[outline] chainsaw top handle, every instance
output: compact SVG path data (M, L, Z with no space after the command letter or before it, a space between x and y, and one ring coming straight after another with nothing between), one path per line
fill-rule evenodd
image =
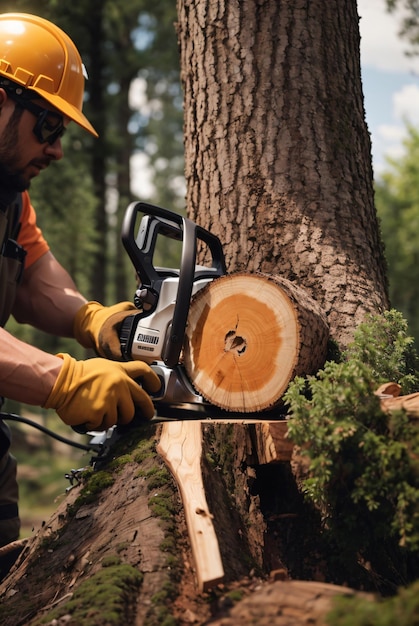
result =
M133 202L128 206L123 220L121 236L123 244L132 262L140 280L141 286L149 290L155 297L150 313L156 308L162 283L167 276L174 275L179 276L178 288L172 323L164 357L165 364L169 367L174 367L178 362L183 342L193 285L194 281L202 276L214 278L226 274L226 268L223 250L219 238L187 218L166 209L142 202ZM153 257L158 234L183 242L179 272L171 272L166 269L156 269L153 264ZM207 245L212 257L211 268L196 268L197 240L201 240ZM138 214L143 214L138 233L135 232Z

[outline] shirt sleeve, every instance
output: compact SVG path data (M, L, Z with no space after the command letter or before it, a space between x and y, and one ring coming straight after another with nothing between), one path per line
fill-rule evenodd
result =
M29 267L49 250L49 246L36 222L36 214L27 191L22 194L22 203L21 226L17 241L25 249L27 253L25 260L25 268Z

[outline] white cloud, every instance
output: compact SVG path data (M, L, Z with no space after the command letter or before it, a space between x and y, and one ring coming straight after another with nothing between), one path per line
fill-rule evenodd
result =
M393 94L393 110L396 118L402 121L406 119L413 124L419 124L419 86L416 84L407 84L400 90Z
M375 174L380 174L383 170L387 169L387 157L394 159L400 158L404 152L403 141L406 134L404 126L399 125L381 124L372 135L373 151L376 155L373 160L374 170Z
M406 73L419 70L419 59L406 57L405 52L408 48L408 44L401 39L399 35L401 24L402 13L400 10L390 14L386 10L385 0L358 0L358 12L360 16L361 52L362 65L390 72Z
M403 139L404 132L403 128L399 125L382 124L378 126L378 135L386 142L399 142Z
M379 124L376 129L372 132L372 139L374 159L374 170L376 174L379 174L388 167L386 157L393 159L401 158L405 152L403 142L407 135L405 121L417 126L419 125L419 86L415 84L408 84L403 86L400 90L394 92L392 96L392 116L394 123Z

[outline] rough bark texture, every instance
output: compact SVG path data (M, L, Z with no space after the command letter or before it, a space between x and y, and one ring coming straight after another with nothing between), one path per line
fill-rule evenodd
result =
M133 586L124 590L121 623L133 625L142 624L150 608L151 598L160 591L168 579L167 554L160 548L165 535L158 516L152 513L153 496L147 476L150 469L154 474L156 461L151 453L138 464L135 460L135 447L139 432L128 436L123 452L131 454L116 463L106 476L113 476L114 482L110 485L98 469L84 496L82 490L87 482L71 490L52 517L29 542L17 563L19 567L0 585L1 605L0 621L3 626L38 624L40 619L56 608L61 615L72 614L67 605L77 593L83 583L94 578L103 568L120 561L131 566L140 573L142 580L138 590ZM86 601L91 604L91 625L107 624L111 607L102 599L103 607L98 606L93 597ZM79 590L77 603L81 608L90 594ZM71 624L88 624L88 606L86 606L86 621L73 617ZM117 585L117 571L112 584ZM148 428L142 435L151 435ZM157 459L157 466L162 467L162 462Z
M176 486L155 450L162 426L151 424L129 431L117 444L107 461L66 495L54 514L30 539L15 566L0 586L0 623L4 626L58 626L157 626L164 623L178 626L267 623L278 625L323 624L333 595L355 593L349 588L311 582L339 582L342 575L327 568L327 549L322 553L316 524L298 492L288 463L258 464L256 437L257 425L208 423L202 424L203 440L202 471L209 508L212 513L225 573L224 583L205 593L199 593L194 562L183 512Z
M290 382L295 376L313 374L325 364L329 331L325 317L317 302L310 297L307 292L286 279L257 273L237 272L217 279L195 294L190 307L184 352L184 363L189 378L197 390L213 404L229 411L252 413L267 410L281 403L282 397Z
M185 148L188 212L193 219L218 235L224 244L229 271L242 269L282 275L304 286L326 311L334 338L344 345L351 339L354 327L364 319L365 313L382 311L388 304L382 249L373 198L370 140L365 121L359 59L359 33L356 0L297 0L293 2L266 2L262 0L178 0L182 78L185 96Z

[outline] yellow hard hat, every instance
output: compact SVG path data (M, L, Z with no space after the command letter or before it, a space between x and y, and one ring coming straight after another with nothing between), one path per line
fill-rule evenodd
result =
M85 70L77 48L65 32L49 21L34 15L19 13L0 14L0 75L36 93L59 111L96 137L98 134L82 112L84 89Z

